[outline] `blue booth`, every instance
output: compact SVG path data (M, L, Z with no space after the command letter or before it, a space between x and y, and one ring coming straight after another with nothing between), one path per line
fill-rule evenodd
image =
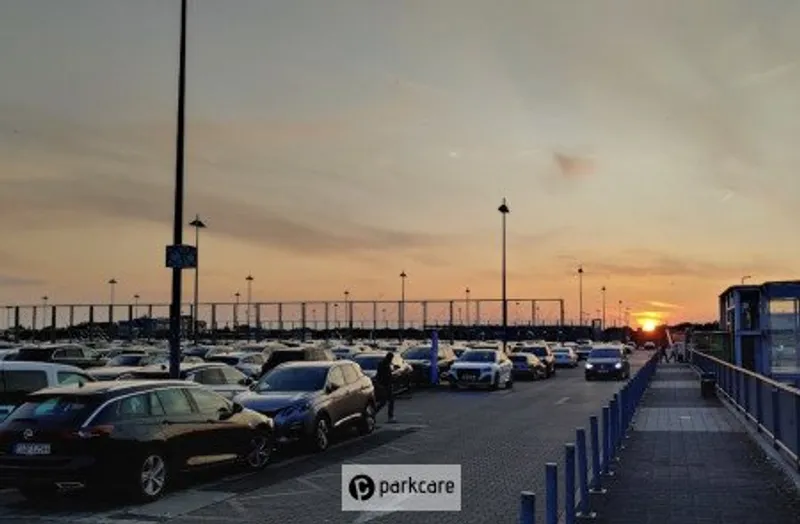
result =
M720 318L720 329L729 333L732 343L732 361L736 365L773 378L785 383L800 384L800 281L780 281L778 282L766 282L760 285L741 285L728 288L719 296Z

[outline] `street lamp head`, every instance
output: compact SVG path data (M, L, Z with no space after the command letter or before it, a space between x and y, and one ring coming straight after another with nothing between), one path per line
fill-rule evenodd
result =
M407 278L407 275L405 271L403 270L399 276L403 279Z
M602 292L606 292L606 286L602 286L601 290Z
M250 282L254 281L254 277L252 275L248 275L245 280L249 282Z
M46 301L50 298L47 296L43 296L42 299L44 301Z
M237 298L239 298L241 295L238 291L233 295Z
M579 266L579 267L577 271L577 272L579 275L584 273L584 271L582 267L583 266Z
M135 294L133 298L138 300L140 297L140 295L139 294Z
M198 229L206 228L207 227L205 223L200 219L199 215L196 215L195 219L190 222L189 225Z
M108 284L112 285L112 286L117 284L118 283L116 279L113 278L108 281Z
M350 292L347 290L345 290L344 293L345 296L349 296Z
M507 214L510 213L510 208L508 207L506 198L503 198L502 203L498 208L498 211L503 214Z
M467 295L468 294L470 293L470 289L468 286L465 291Z

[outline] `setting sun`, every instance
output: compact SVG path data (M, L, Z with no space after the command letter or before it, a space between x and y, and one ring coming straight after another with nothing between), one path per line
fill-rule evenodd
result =
M654 331L657 327L657 324L655 320L649 319L647 319L642 322L642 329L646 332L650 332Z

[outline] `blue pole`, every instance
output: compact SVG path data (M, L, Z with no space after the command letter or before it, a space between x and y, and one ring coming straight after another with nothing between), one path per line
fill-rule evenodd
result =
M592 490L600 490L601 459L600 442L599 435L598 418L594 415L590 417L590 434L592 458Z
M589 487L588 464L587 449L586 432L584 428L576 428L576 443L577 451L580 497L578 509L581 515L587 514L589 501Z
M575 475L576 473L576 451L575 444L565 444L565 524L575 524L576 512L576 503L575 499L576 485Z
M603 437L603 475L608 476L610 471L611 437L610 434L610 410L609 406L604 406L602 409Z
M617 405L617 399L615 395L610 402L609 411L610 409L610 429L609 434L611 439L610 444L610 453L609 458L616 456L617 436L617 419L619 412Z
M521 494L520 519L520 524L535 524L535 504L536 498L534 492L523 491Z
M558 484L557 463L546 463L546 470L546 524L558 524Z
M617 410L615 421L616 419L616 425L614 433L616 438L615 443L615 453L620 449L624 434L623 421L623 415L624 411L623 406L623 402L620 394L615 392L614 397L616 412Z
M431 341L430 375L429 379L432 385L438 385L439 381L438 355L439 343L438 330L432 330Z

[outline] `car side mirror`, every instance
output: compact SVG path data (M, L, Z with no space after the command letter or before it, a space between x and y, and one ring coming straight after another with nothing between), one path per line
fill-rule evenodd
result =
M251 386L253 383L254 382L252 378L250 377L246 377L241 380L240 381L240 385L247 386Z

